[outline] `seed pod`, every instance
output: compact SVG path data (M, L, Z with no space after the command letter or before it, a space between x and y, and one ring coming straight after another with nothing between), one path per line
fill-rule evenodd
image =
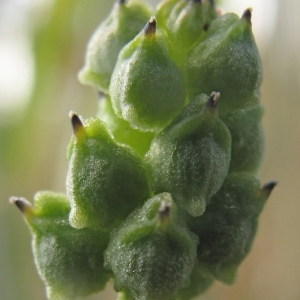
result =
M219 97L219 93L212 93L206 102L205 107L197 113L193 112L190 105L195 108L201 107L203 96L195 100L201 103L192 103L186 107L181 114L187 117L180 116L158 135L153 139L150 149L146 155L146 160L151 171L153 188L155 193L160 193L164 191L171 193L178 206L186 211L194 217L199 216L203 213L212 196L219 190L224 180L227 175L230 161L231 139L229 131L224 123L218 118L217 109L217 101ZM186 111L190 111L190 117Z
M67 179L67 193L71 203L70 223L74 228L95 227L100 227L109 229L117 225L134 209L145 201L151 194L145 169L142 164L141 160L135 155L131 149L116 144L106 130L104 123L97 119L90 119L82 123L79 117L75 113L72 116L72 124L74 132L74 136L71 142L74 146L71 146L72 152L69 164Z
M261 62L252 32L251 27L251 12L248 8L240 19L234 14L227 14L216 19L211 25L208 31L208 36L205 40L200 42L191 53L186 64L186 77L188 97L192 100L201 93L209 93L213 90L219 91L222 96L222 101L220 104L220 115L222 116L237 109L249 108L255 106L259 103L259 93L262 77L262 71Z
M106 97L100 100L98 117L105 122L108 128L112 134L114 138L118 143L125 144L129 146L141 157L143 157L150 147L150 144L155 134L151 132L143 132L136 129L132 128L128 122L121 118L118 118L113 110L110 98Z
M158 10L158 21L162 28L163 28L168 40L170 51L170 55L175 62L180 66L183 67L186 57L196 43L203 39L205 37L208 26L215 17L207 11L210 9L215 11L214 7L209 3L204 3L200 0L190 1L182 0L180 1L165 1Z
M261 121L262 116L264 111L262 106L260 105L252 109L242 110L237 110L229 113L222 119L227 126L231 134L232 139L231 160L229 172L231 173L235 172L246 171L252 173L258 172L257 171L262 159L264 147L264 136Z
M175 64L169 57L166 44L164 38L160 32L156 30L156 21L153 17L147 24L143 31L131 42L122 49L112 76L110 88L110 94L114 110L117 116L123 118L128 121L133 128L143 131L154 131L159 130L169 123L174 116L179 113L184 104L185 96L185 90L182 76Z
M173 8L169 16L165 21L165 26L170 47L172 56L179 60L185 58L186 53L192 46L200 37L203 31L204 21L203 7L201 1L188 1L184 0L177 3Z
M97 230L83 229L77 230L70 226L68 222L68 217L70 210L70 206L69 202L65 196L49 192L39 192L35 197L35 206L33 207L27 200L20 198L12 198L12 202L21 210L29 226L33 236L33 251L36 265L39 273L46 285L48 299L52 300L63 299L74 299L79 296L85 296L102 290L111 276L110 272L104 269L103 264L103 252L107 245L108 241L108 234Z
M118 0L114 6L112 11L105 21L103 21L93 35L88 45L85 65L79 76L79 80L84 84L92 85L93 86L107 94L109 87L110 79L117 60L118 55L123 46L133 39L142 29L151 16L151 10L143 2L134 0L123 1Z
M146 202L142 208L138 210L127 219L118 230L112 234L107 250L105 252L105 265L111 269L115 276L115 282L114 286L117 291L122 291L129 292L135 300L174 300L179 289L187 285L189 281L189 277L192 271L196 256L196 251L198 240L178 218L175 205L170 194L166 193L162 193L153 197Z
M221 189L211 200L204 215L197 218L189 219L188 224L192 231L197 234L201 243L198 248L198 259L201 266L217 279L226 284L232 284L235 280L238 267L250 251L257 228L258 217L265 203L276 183L272 182L260 188L258 180L251 174L244 172L230 174L226 179Z
M174 11L177 10L177 16L178 14L178 10L181 6L185 6L190 2L200 3L203 7L204 14L203 15L205 21L207 25L218 16L215 5L214 1L204 1L204 2L200 0L164 0L158 4L156 11L156 17L162 29L164 29L167 33L166 27L166 23L171 14L174 14Z

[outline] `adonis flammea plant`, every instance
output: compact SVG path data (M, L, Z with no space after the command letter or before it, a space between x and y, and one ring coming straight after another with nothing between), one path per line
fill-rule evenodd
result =
M263 153L264 139L261 121L264 110L259 98L262 79L262 66L251 28L251 9L246 9L241 17L231 13L221 15L213 1L189 0L164 0L154 10L140 0L119 0L114 5L110 14L94 33L87 47L86 62L79 74L80 82L92 86L99 94L99 114L92 118L84 119L76 113L70 113L73 135L67 150L68 168L65 195L51 192L37 192L33 205L24 198L12 197L11 201L21 210L33 236L33 251L38 271L46 286L48 299L73 299L101 291L109 280L113 281L119 300L186 300L201 294L217 280L229 285L235 283L238 267L249 252L257 229L259 216L276 182L261 185L257 176Z

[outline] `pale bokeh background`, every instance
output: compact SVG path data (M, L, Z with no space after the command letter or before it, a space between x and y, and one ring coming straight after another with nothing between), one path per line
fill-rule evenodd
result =
M32 259L29 233L20 214L7 200L12 195L23 196L31 200L36 190L51 190L64 192L66 169L65 150L71 134L68 113L72 109L87 117L94 116L97 108L94 90L78 84L77 73L83 63L86 42L94 29L103 17L110 11L113 1L100 0L0 0L0 300L45 300L44 287L36 272ZM252 251L240 268L237 283L229 288L217 282L200 300L296 300L300 299L300 201L300 116L300 20L298 16L300 5L298 0L283 1L269 0L262 1L224 0L220 6L224 12L233 11L240 15L248 7L253 7L253 28L264 65L264 80L261 92L266 112L263 120L266 136L266 151L261 173L262 183L276 178L279 182L261 216L259 230ZM115 296L110 286L107 291L89 299L114 300Z

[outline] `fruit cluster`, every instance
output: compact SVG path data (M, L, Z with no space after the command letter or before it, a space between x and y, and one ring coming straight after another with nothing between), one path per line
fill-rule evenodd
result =
M75 113L70 114L74 133L67 151L69 165L65 195L41 191L35 196L34 207L24 198L11 198L23 213L33 235L33 250L39 274L46 283L48 299L72 299L102 290L109 279L113 279L120 300L186 300L201 294L216 280L229 284L234 283L238 267L249 252L256 232L259 215L276 182L271 182L261 187L257 175L263 152L264 141L261 120L263 113L259 92L262 78L261 62L251 28L251 10L247 9L241 18L232 13L221 15L215 6L214 1L163 0L155 12L140 0L120 0L115 4L111 13L95 32L88 45L86 63L79 75L80 82L96 87L100 97L98 118L84 120Z

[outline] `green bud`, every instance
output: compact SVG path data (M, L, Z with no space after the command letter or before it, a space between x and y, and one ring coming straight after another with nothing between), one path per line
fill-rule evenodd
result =
M219 91L222 96L222 101L220 104L220 115L222 116L237 109L249 108L255 106L259 103L259 90L262 78L262 71L261 62L252 32L251 27L251 11L247 9L241 18L233 14L227 14L220 17L213 21L208 31L208 37L199 43L191 53L186 64L186 80L189 100L193 100L200 93L209 93L213 90Z
M48 192L39 192L35 197L35 203L34 208L27 200L20 198L12 198L11 200L22 212L31 230L33 237L33 251L36 265L39 273L46 285L48 299L52 300L65 299L74 299L79 296L85 296L102 290L111 276L110 272L104 269L103 264L103 254L108 242L108 235L98 230L83 229L77 230L70 226L68 220L70 209L70 203L64 195Z
M66 186L67 196L43 191L36 195L34 206L21 197L10 199L23 213L33 236L33 251L39 274L46 284L48 299L53 300L73 300L102 290L109 279L113 280L118 300L187 300L202 294L216 279L228 285L235 281L238 267L250 251L258 225L258 218L276 182L270 182L262 187L255 176L262 158L264 139L261 122L263 111L259 93L262 77L261 62L252 32L251 9L247 9L241 18L232 13L221 16L213 0L162 0L157 9L157 19L151 16L151 9L140 0L117 0L108 18L101 23L89 42L85 65L78 76L80 81L96 88L100 97L98 119L92 118L84 121L75 113L70 114L74 134L67 149L68 169Z
M186 6L187 2L193 2L200 3L203 7L203 17L205 21L206 27L209 27L210 22L216 18L217 16L217 12L215 6L215 4L213 0L205 1L204 2L200 0L163 0L157 7L156 16L157 20L162 28L165 30L166 24L166 23L171 14L175 14L178 15L178 9L182 6Z
M134 209L145 201L151 194L145 169L142 164L141 160L135 155L131 149L116 144L107 131L103 122L97 119L90 119L82 123L77 114L72 114L72 123L74 134L71 143L73 143L67 178L67 193L71 203L70 223L74 228L95 227L99 226L108 229L117 225Z
M246 171L253 173L257 172L257 171L262 159L264 147L264 136L261 121L262 116L264 111L262 106L260 105L252 109L242 110L237 110L229 113L222 119L227 126L231 134L232 139L231 160L229 173L235 172Z
M199 0L190 1L183 0L179 1L164 1L158 9L158 22L161 23L168 40L170 49L170 55L179 66L183 65L187 55L191 50L195 44L205 37L208 27L212 20L212 14L208 13L208 9L215 10L211 3L203 3Z
M110 79L117 60L118 55L121 49L139 33L151 15L151 10L141 1L132 0L124 1L118 0L114 6L112 11L105 21L103 21L93 35L88 45L85 65L79 76L79 80L84 84L92 85L93 86L107 94L109 87Z
M226 284L232 284L235 280L238 267L250 251L257 228L258 217L265 203L276 183L272 182L260 188L259 181L252 175L245 172L231 174L227 177L221 189L211 200L203 216L196 218L190 218L188 222L190 229L197 234L201 242L198 248L198 257L200 265L209 272L217 279Z
M114 138L118 143L125 144L129 146L139 155L143 157L148 150L149 150L150 144L155 134L151 132L143 132L136 129L132 128L128 122L121 118L117 117L112 107L110 98L106 97L100 100L98 117L105 122L108 128L111 132Z
M162 193L153 197L146 202L143 207L130 216L112 235L107 249L105 252L105 265L111 269L115 276L115 284L114 286L117 291L124 291L132 296L136 300L174 300L178 291L189 283L189 277L192 271L195 261L198 240L179 219L177 215L177 210L170 194L166 193Z
M129 122L132 127L144 131L153 131L160 130L171 121L174 116L178 114L184 105L185 95L185 91L183 79L180 72L173 61L169 57L165 40L162 34L156 30L156 21L153 17L147 24L143 31L131 42L122 49L112 76L110 88L110 94L112 102L116 115L123 118Z
M153 188L155 193L160 193L165 191L171 193L178 206L186 211L193 216L199 216L204 213L206 205L209 203L210 199L221 187L224 180L227 175L230 161L231 141L230 133L226 126L219 118L217 112L217 101L219 97L219 93L213 93L210 97L206 96L206 103L204 107L196 113L192 108L197 108L202 106L203 100L203 95L195 100L196 103L192 103L185 108L181 114L187 117L182 117L181 115L157 136L153 139L150 149L146 155L146 160L151 171Z

